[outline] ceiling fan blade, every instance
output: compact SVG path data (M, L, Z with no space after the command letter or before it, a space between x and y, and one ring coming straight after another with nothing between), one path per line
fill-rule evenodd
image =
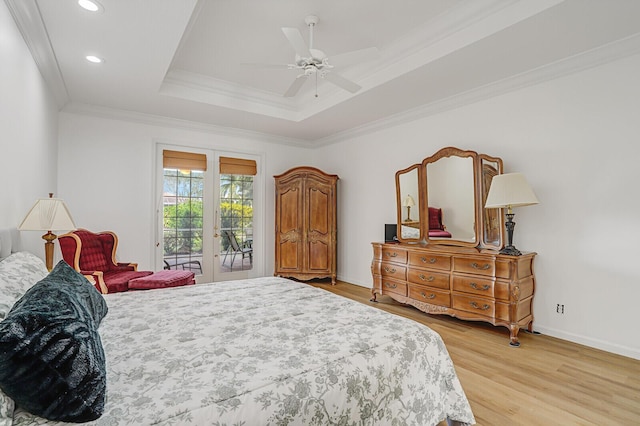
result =
M307 58L312 56L300 32L297 28L283 27L282 30L284 34L289 41L298 56Z
M338 74L331 72L329 72L324 75L324 79L325 79L339 87L352 93L358 92L361 88L361 86L345 78Z
M356 63L363 62L375 59L379 56L379 50L375 47L371 47L358 50L347 52L341 54L330 56L330 63L335 66L339 66L341 67L349 65Z
M307 76L303 74L300 74L294 81L288 89L283 96L286 97L294 97L306 81L307 80Z

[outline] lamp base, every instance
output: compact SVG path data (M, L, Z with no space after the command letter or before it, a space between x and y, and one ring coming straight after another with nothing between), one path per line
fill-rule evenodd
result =
M54 242L57 236L50 231L49 231L41 237L45 240L45 263L47 268L49 272L53 269L53 262Z
M501 249L499 253L501 254L515 256L519 256L523 254L514 246L512 245L508 245Z

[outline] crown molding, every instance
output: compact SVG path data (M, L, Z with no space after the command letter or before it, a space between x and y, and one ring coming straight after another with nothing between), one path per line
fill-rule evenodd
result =
M313 147L311 141L247 130L234 128L163 116L94 105L81 103L69 103L60 111L67 113L90 116L100 118L131 122L141 124L176 129L181 129L238 138L244 138L282 145L309 148Z
M42 20L40 12L36 0L4 0L40 72L54 96L56 103L60 109L69 102L70 98L45 26Z
M532 86L576 73L640 53L640 32L629 37L609 43L604 45L532 70L513 76L461 93L408 110L383 119L341 132L315 141L315 147L326 146L400 125L492 98L497 96Z
M292 121L300 121L298 109L294 101L272 93L232 83L200 74L178 69L174 69L169 71L164 79L159 92L164 95L224 107Z

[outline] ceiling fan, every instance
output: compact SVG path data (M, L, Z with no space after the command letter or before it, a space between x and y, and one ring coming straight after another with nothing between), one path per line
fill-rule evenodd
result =
M296 69L301 72L296 78L285 93L283 97L291 97L295 96L310 76L316 76L316 85L318 76L351 93L355 93L360 90L361 86L333 71L334 66L330 62L326 54L321 50L314 48L313 30L319 19L314 15L310 15L305 18L305 23L309 28L309 45L307 46L299 30L291 27L283 27L282 30L295 52L294 64L266 65L266 67ZM377 48L372 47L340 54L333 57L333 63L342 65L374 59L378 52Z

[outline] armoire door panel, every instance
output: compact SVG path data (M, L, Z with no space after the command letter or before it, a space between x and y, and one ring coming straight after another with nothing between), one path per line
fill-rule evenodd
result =
M300 243L291 241L285 241L279 245L279 265L280 269L290 271L298 271L302 270L300 262L301 258L299 254L300 250Z
M320 241L312 242L308 243L309 258L308 256L309 266L309 270L316 272L320 271L327 272L330 270L330 254L329 245Z
M330 205L330 198L326 191L328 188L325 187L325 192L318 188L311 188L308 192L309 208L308 206L309 221L308 230L326 234L330 232L329 226L330 220L329 216L331 212L329 207Z
M280 206L284 206L281 210L280 215L276 218L279 220L279 224L278 228L279 232L284 233L301 229L301 225L300 220L301 216L300 211L301 213L300 197L301 193L297 188L293 188L285 192L280 195Z

